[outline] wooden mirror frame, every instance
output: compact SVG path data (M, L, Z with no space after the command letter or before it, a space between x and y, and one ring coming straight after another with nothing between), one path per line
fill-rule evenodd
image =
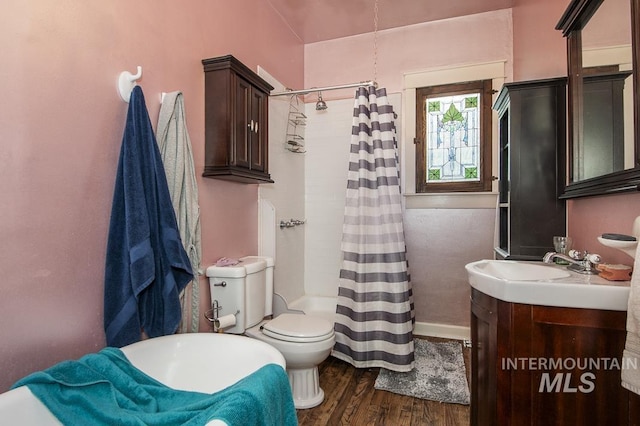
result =
M568 157L569 161L568 168L569 181L564 192L560 197L564 199L611 194L640 190L640 147L639 136L640 132L639 101L640 81L638 69L638 64L640 53L640 0L630 0L631 12L632 60L634 91L633 89L634 153L634 164L633 168L575 182L572 181L573 177L574 145L583 141L583 82L581 40L581 31L604 0L572 0L555 28L562 31L567 40L568 86Z

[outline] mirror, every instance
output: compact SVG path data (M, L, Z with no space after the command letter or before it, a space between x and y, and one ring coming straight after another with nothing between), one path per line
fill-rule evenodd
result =
M605 0L581 31L581 46L583 86L583 124L582 141L578 146L574 146L574 164L572 180L576 182L624 170L633 169L634 162L633 92L630 5L630 0Z
M636 129L638 129L637 105L638 99L634 87L639 87L637 70L638 52L637 33L639 0L572 0L557 26L567 38L568 56L569 168L569 181L561 198L571 198L638 190L640 182L640 151Z

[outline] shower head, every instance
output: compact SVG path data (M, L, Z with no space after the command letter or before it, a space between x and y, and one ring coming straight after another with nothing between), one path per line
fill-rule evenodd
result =
M320 91L318 93L318 100L316 104L316 110L319 111L326 110L328 107L326 103L322 98L322 95Z

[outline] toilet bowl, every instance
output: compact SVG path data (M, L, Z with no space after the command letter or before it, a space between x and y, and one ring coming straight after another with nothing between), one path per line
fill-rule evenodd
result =
M286 363L286 369L291 386L295 407L299 409L311 408L321 404L324 399L324 391L320 388L319 381L318 365L328 357L335 342L335 337L332 324L325 319L301 314L282 314L272 320L265 321L256 326L246 330L245 335L260 340L273 346L284 356Z
M311 408L321 404L324 399L324 393L319 384L318 365L329 356L335 342L335 337L332 322L324 318L302 314L284 313L272 319L266 319L272 315L273 279L274 259L267 257L249 256L240 259L240 263L230 267L211 266L205 271L210 283L212 306L218 306L220 316L235 312L235 324L223 330L228 333L243 334L270 344L277 349L284 357L294 400L295 407L299 409Z

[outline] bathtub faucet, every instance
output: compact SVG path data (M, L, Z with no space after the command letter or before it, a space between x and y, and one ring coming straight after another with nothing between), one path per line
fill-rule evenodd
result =
M279 225L281 229L285 228L289 228L305 224L305 220L291 219L289 221L281 220Z
M600 272L594 267L601 262L601 256L597 254L591 254L586 251L582 252L575 250L570 250L568 255L555 252L548 252L544 255L543 260L544 263L553 263L554 259L558 258L570 263L570 264L567 268L573 271L584 274L597 274Z

